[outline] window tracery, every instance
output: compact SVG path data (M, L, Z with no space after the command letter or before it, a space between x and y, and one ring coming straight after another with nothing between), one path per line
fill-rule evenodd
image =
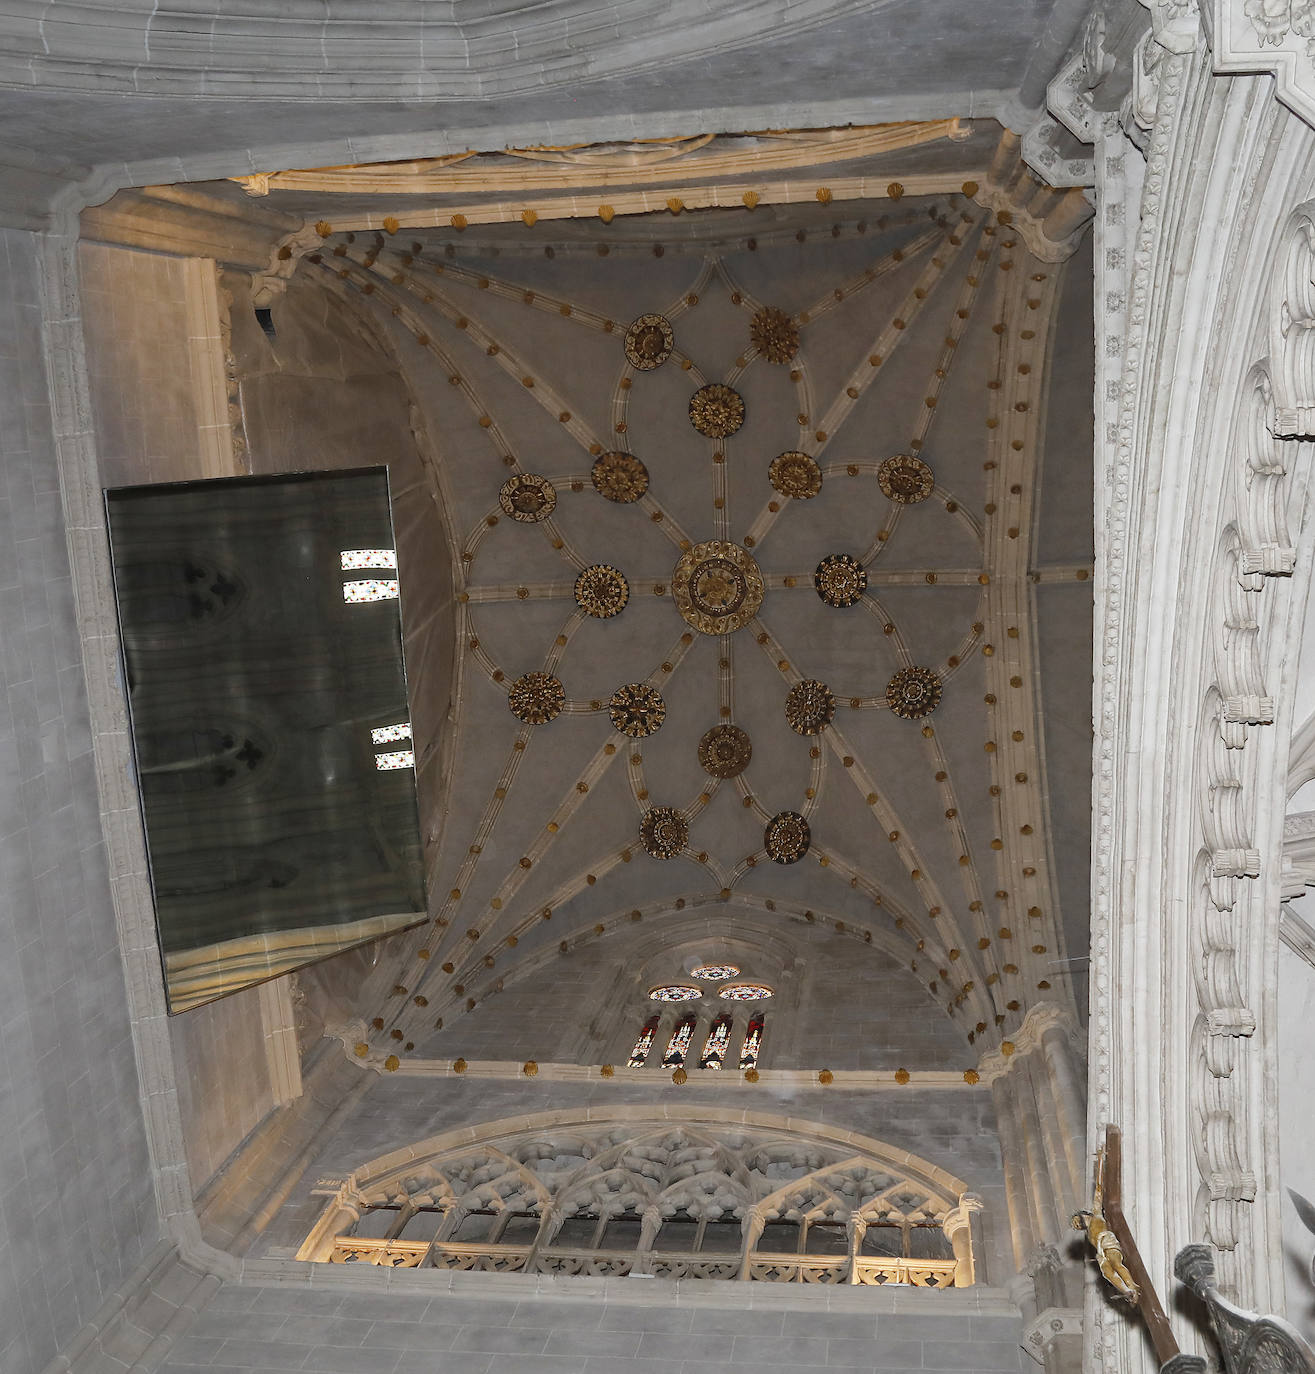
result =
M719 989L719 997L724 1000L737 1001L755 1001L766 1000L774 995L773 989L763 984L749 983L736 983L727 985Z
M944 1287L975 1282L971 1218L980 1205L957 1181L901 1151L801 1132L798 1128L708 1121L633 1120L605 1124L556 1122L547 1131L529 1126L479 1142L455 1141L447 1149L398 1151L346 1178L298 1258L340 1263L554 1274L651 1274L678 1278Z
M702 991L698 988L682 984L670 984L656 987L651 990L648 995L650 1000L664 1002L681 1002L699 1000L702 996Z
M699 965L690 970L690 976L703 981L714 982L722 982L737 977L741 971L739 967L733 964L707 964Z

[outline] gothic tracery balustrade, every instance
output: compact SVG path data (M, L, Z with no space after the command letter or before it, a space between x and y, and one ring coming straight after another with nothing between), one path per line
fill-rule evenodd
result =
M980 1205L960 1181L901 1152L870 1141L868 1150L829 1136L703 1120L685 1123L649 1121L557 1124L544 1131L507 1121L507 1132L479 1143L403 1152L407 1162L389 1169L397 1154L367 1166L342 1183L300 1252L300 1259L390 1267L602 1276L641 1273L667 1278L932 1287L967 1286L975 1281L971 1222Z

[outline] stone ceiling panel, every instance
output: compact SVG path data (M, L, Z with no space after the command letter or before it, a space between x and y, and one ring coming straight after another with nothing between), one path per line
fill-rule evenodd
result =
M533 952L603 939L631 906L651 913L746 892L901 940L913 973L955 1020L966 1042L1007 1034L1031 1002L1052 989L1056 879L1049 862L1030 597L1031 504L1045 453L1039 428L1059 268L1035 262L1013 231L959 196L845 207L828 232L755 239L731 212L721 246L682 245L654 218L652 244L609 239L495 257L475 232L333 235L300 269L390 329L437 453L437 477L457 556L459 689L448 754L422 747L421 789L446 795L447 824L431 857L433 928L398 982L425 1005L392 1013L408 1044L485 996ZM715 778L698 763L699 741L718 723L747 731L753 758L739 774ZM622 447L643 460L648 480L608 501L590 479L595 459ZM624 684L661 695L664 713L640 715L630 736L612 726L608 703ZM657 352L626 361L626 326L645 313L669 320L672 352L655 330ZM1045 680L1085 682L1086 664L1068 659L1043 664ZM768 468L785 451L800 452L798 488ZM498 504L506 481L530 493L521 519ZM819 595L814 570L830 554L854 560L828 569Z

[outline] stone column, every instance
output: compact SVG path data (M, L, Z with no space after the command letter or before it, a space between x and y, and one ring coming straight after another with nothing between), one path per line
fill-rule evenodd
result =
M645 1209L642 1215L641 1232L637 1247L636 1259L631 1273L651 1273L651 1256L653 1245L660 1230L663 1218L659 1207L655 1204Z
M1014 1096L1019 1112L1029 1188L1035 1225L1035 1238L1038 1243L1055 1245L1059 1234L1054 1190L1042 1132L1040 1117L1031 1079L1025 1061L1009 1074L1014 1084Z
M960 1197L958 1207L947 1213L941 1227L952 1245L956 1261L954 1287L970 1287L977 1281L976 1274L975 1255L980 1254L982 1247L981 1227L978 1218L982 1209L981 1199L976 1194L966 1193Z
M1015 1266L1018 1271L1023 1271L1036 1244L1031 1201L1026 1179L1025 1158L1012 1087L1001 1066L989 1081L996 1113Z
M849 1284L858 1284L857 1259L861 1250L868 1223L864 1218L857 1214L852 1214L847 1224L850 1266Z
M749 1275L750 1257L754 1247L761 1236L766 1222L765 1214L756 1207L751 1207L746 1215L743 1226L744 1234L744 1243L740 1271L738 1277L742 1280L747 1280Z
M1086 1199L1089 1184L1089 1173L1085 1140L1086 1136L1085 1108L1086 1087L1070 1035L1059 1024L1051 1024L1041 1033L1041 1045L1051 1082L1055 1112L1062 1136L1075 1191L1079 1199Z

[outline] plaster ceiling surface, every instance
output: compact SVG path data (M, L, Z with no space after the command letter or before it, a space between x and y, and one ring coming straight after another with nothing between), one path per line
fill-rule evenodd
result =
M416 404L414 428L445 539L457 601L450 619L421 588L411 612L405 559L402 606L411 661L454 658L450 711L417 710L418 783L428 820L431 928L403 938L365 1055L423 1050L437 1023L487 1002L529 968L641 922L704 906L774 923L813 923L852 942L854 976L879 982L893 949L969 1043L996 1044L1038 999L1071 999L1059 872L1085 845L1085 835L1052 833L1041 706L1089 732L1089 653L1039 659L1036 599L1059 585L1084 608L1090 564L1037 558L1049 391L1089 389L1089 358L1070 348L1055 372L1065 266L1035 261L1010 227L958 194L750 219L744 211L706 213L696 242L649 215L649 239L592 225L573 234L497 233L332 234L298 269L299 291L313 285L388 338ZM700 740L722 724L744 731L753 755L735 777L714 777L699 761ZM619 450L643 463L648 485L636 499L617 502L595 489L594 463ZM852 558L867 580L853 604L829 605L814 583L820 563ZM707 385L731 388L729 435L707 435L692 424L691 400ZM662 701L629 735L612 723L612 696L628 684ZM784 452L808 455L819 490L770 481L771 462ZM807 720L786 705L811 681L835 710ZM627 359L627 326L643 315L659 316L646 353ZM538 493L513 516L499 494L507 481ZM601 565L597 577L616 599L597 606L577 580ZM542 696L514 688L535 673L561 684ZM884 461L902 455L915 480L892 484ZM931 696L901 698L899 674L921 679ZM1049 782L1085 795L1088 774ZM794 816L778 845L767 832L781 814ZM1071 500L1057 518L1081 523L1084 502Z
M1035 106L1082 12L1071 0L942 0L933 6L909 0L735 0L712 10L685 0L639 5L630 0L586 7L572 0L536 5L466 7L399 0L386 15L363 0L315 6L78 4L11 5L0 17L0 115L15 149L113 170L118 184L187 180L259 170L262 164L357 162L497 145L684 133L705 128L806 127L857 121L1005 114L1015 107L1020 86Z

